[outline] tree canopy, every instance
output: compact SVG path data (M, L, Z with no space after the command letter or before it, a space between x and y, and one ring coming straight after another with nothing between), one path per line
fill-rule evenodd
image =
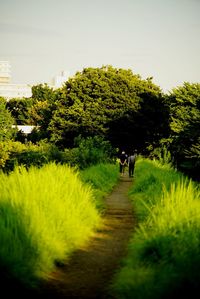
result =
M25 125L32 124L31 121L29 111L31 107L33 104L32 98L12 98L14 99L10 99L6 104L7 109L9 110L12 116L15 120L15 122L19 125Z
M169 96L167 97L167 101L170 112L170 117L171 139L172 141L171 146L171 150L174 154L176 160L180 168L190 168L190 172L199 172L200 168L200 102L200 83L190 83L186 82L181 86L173 89Z
M162 100L162 96L160 88L154 84L151 79L142 80L140 76L133 74L131 70L117 69L110 66L104 66L100 68L85 68L82 72L78 72L75 76L67 81L62 89L60 89L60 93L56 102L56 108L53 112L52 118L48 128L50 132L52 141L65 146L69 146L73 145L73 139L81 134L83 137L100 135L111 141L114 146L122 147L123 146L131 147L142 146L143 139L150 136L149 141L162 130L160 120L164 108ZM145 115L145 122L142 121ZM139 120L140 126L138 124Z

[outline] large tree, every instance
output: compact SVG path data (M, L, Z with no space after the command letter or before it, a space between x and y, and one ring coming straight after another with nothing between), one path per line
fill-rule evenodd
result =
M54 111L50 125L48 128L51 133L51 140L63 146L72 146L74 138L80 134L84 137L91 136L100 135L110 140L114 146L130 148L131 147L142 147L144 143L152 140L143 140L148 136L155 136L157 132L161 133L161 117L163 109L162 97L160 88L154 84L151 79L142 80L140 76L133 74L131 70L117 69L110 66L104 66L100 68L87 68L82 71L77 73L73 78L69 79L60 91L59 99L56 103L57 107ZM145 116L145 122L141 121Z

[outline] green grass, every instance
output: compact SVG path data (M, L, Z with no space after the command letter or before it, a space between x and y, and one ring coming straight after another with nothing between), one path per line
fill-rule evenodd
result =
M90 180L90 184L82 181L88 181L82 172L81 175L70 167L61 165L50 164L39 168L31 167L28 171L24 168L18 167L10 175L0 174L0 242L0 272L9 277L16 277L24 283L34 287L40 279L48 278L48 276L55 267L56 262L60 262L69 257L74 250L81 247L90 237L101 223L100 213L98 210L95 195L101 187L104 191L103 195L98 197L98 203L105 193L110 191L111 185L115 184L118 175L116 171L108 187L107 181L107 177L111 176L114 170L113 166L101 167L102 171L98 170L94 166L91 170L94 179L102 177L100 185L95 184L95 192L91 186L93 179ZM106 187L104 188L104 179Z
M148 212L149 214L148 205L152 210L152 207L160 201L164 190L169 190L172 183L177 183L181 180L189 180L181 174L182 173L177 172L171 168L168 164L163 165L156 161L152 161L147 159L146 160L141 158L137 162L135 169L135 177L134 184L129 192L130 197L134 199L134 204L137 210L138 219L140 222L147 218Z
M103 199L111 191L113 187L117 182L119 178L119 173L118 166L114 164L99 164L95 166L92 166L84 170L80 173L81 177L81 179L84 183L89 184L92 188L94 193L96 205L98 209L98 210L103 212L105 207Z
M133 201L139 221L138 226L130 242L128 256L123 262L123 266L120 272L116 277L112 287L118 298L133 298L137 299L164 298L196 298L194 294L200 291L200 274L199 270L200 266L200 197L199 188L196 184L166 165L165 167L159 164L149 160L139 160L136 165L135 177L135 182L130 191L130 197Z

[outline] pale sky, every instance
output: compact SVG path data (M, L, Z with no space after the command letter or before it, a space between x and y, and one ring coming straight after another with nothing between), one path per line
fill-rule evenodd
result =
M65 70L71 76L86 67L100 67L104 65L111 65L117 68L131 69L133 73L141 75L142 79L153 76L153 82L161 87L164 92L169 92L172 88L182 85L185 81L193 83L200 83L200 0L56 0L0 0L0 60L10 60L11 67L12 83L25 83L29 84L50 83L53 77Z

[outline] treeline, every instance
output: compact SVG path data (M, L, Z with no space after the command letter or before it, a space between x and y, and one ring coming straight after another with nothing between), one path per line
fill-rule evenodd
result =
M131 70L119 69L107 65L100 68L85 68L67 81L61 88L54 90L46 84L40 84L32 87L32 97L25 99L13 99L9 101L1 100L0 125L1 129L0 136L0 142L12 138L23 143L30 141L35 144L42 141L49 143L62 152L76 147L77 139L98 138L107 142L115 149L130 151L135 147L142 154L151 158L158 157L165 160L171 160L176 168L185 172L194 178L199 180L200 132L200 83L185 83L181 86L175 88L168 94L164 94L159 86L154 84L152 78L142 79L140 75L134 74ZM19 132L12 133L10 128L13 123L20 125L34 125L35 128L30 135L26 136Z

